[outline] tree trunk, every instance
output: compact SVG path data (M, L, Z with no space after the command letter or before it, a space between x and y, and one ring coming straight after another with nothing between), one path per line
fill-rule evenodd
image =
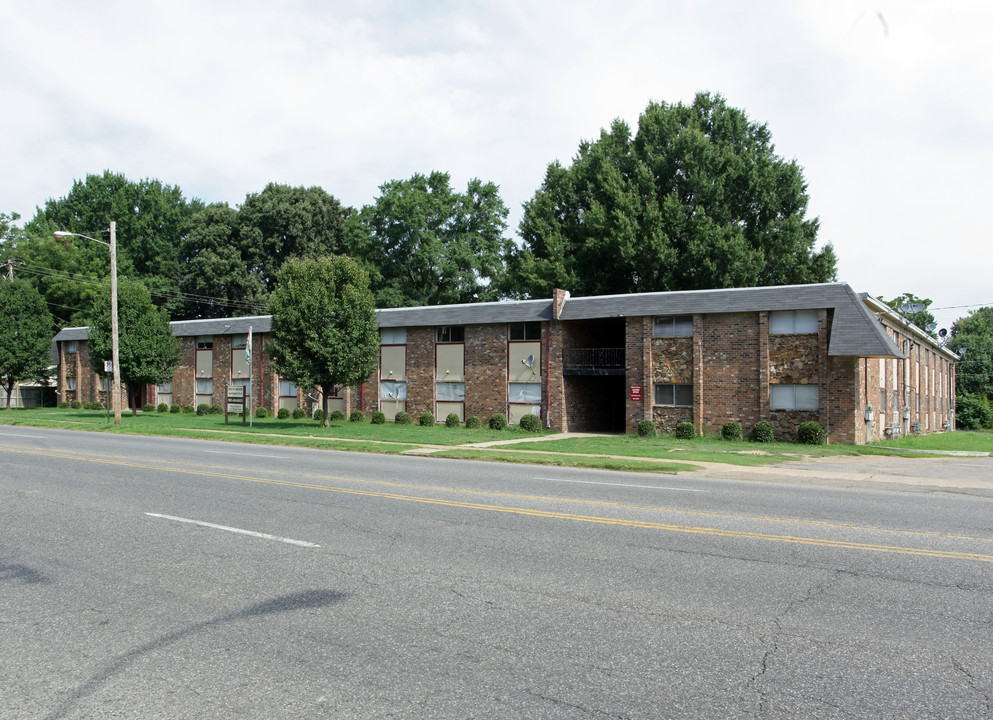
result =
M329 397L334 386L323 382L321 386L322 392L322 404L324 415L321 426L323 428L329 427Z
M6 409L9 410L10 409L13 390L16 385L17 380L13 380L8 387L5 383L3 386L5 390L7 395L6 400Z

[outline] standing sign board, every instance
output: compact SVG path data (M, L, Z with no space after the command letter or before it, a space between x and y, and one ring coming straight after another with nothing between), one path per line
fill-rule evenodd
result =
M242 385L226 385L226 392L225 417L225 424L228 424L228 414L242 414L243 425L245 422L245 408L246 396L245 392L246 388Z

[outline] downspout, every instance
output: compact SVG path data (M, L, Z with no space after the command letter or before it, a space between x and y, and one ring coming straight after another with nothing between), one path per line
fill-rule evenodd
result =
M545 367L544 392L546 404L546 423L545 425L546 429L550 429L551 423L551 417L550 378L550 336L551 322L549 321L546 326L546 338Z

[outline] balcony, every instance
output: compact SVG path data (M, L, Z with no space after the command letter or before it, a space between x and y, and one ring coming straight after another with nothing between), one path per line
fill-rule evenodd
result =
M589 375L594 376L625 375L625 348L564 348L563 353L563 375Z

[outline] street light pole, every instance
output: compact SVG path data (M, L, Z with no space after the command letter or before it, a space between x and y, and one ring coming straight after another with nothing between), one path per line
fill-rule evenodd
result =
M112 400L116 425L121 425L122 420L121 397L121 385L119 355L118 297L117 278L116 221L110 221L110 238L109 245L111 268L111 314L113 375Z
M118 297L117 278L116 222L111 220L109 230L109 242L78 233L57 230L54 234L58 240L69 237L79 237L108 246L110 252L111 274L111 319L112 341L112 374L111 402L114 412L115 422L118 426L122 423L121 400L120 389L121 385L119 355Z

